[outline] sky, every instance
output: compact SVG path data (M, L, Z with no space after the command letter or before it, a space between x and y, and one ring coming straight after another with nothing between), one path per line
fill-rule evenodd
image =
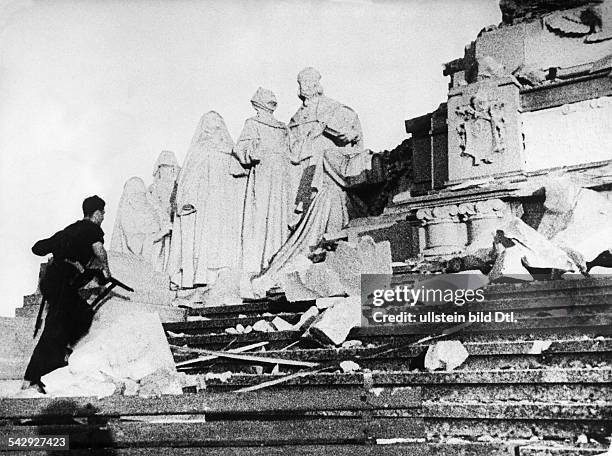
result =
M496 0L113 0L56 0L52 1L0 0L0 235L3 257L0 267L0 316L12 316L24 296L35 291L41 258L30 253L32 244L82 217L81 201L94 193L106 199L105 240L108 248L123 184L134 175L150 183L153 165L160 151L173 150L181 164L200 116L211 109L221 113L233 138L237 139L245 119L255 114L249 101L259 85L275 92L278 101L277 118L287 122L298 107L296 75L303 67L314 66L320 71L326 95L352 107L360 115L366 147L376 151L393 148L407 137L403 121L432 111L446 99L448 81L442 74L442 64L462 56L464 48L484 26L501 22Z

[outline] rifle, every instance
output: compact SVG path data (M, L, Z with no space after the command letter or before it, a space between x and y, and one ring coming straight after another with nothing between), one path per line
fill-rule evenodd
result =
M126 285L120 281L112 277L108 278L103 278L103 282L104 281L110 285L104 287L104 288L96 298L90 305L94 314L101 307L101 303L106 296L117 286L126 290L133 293L134 289Z
M101 269L85 269L85 271L74 279L72 280L71 285L77 288L80 288L90 282L93 278L97 278L98 282L102 285L110 284L103 289L90 305L94 314L101 306L101 301L117 286L127 291L132 292L135 290L114 277L105 278ZM33 337L35 338L42 324L42 315L46 303L46 299L43 295L40 305L39 310L35 324L34 335Z

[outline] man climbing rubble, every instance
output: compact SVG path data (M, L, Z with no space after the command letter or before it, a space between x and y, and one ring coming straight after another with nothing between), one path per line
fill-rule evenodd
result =
M58 368L65 366L69 348L87 333L92 322L94 312L84 299L79 295L78 290L90 280L86 278L86 268L94 267L100 271L105 280L111 277L106 252L103 245L105 235L100 226L104 218L105 201L96 195L84 199L82 205L84 218L70 225L50 238L39 241L31 248L34 254L42 256L52 253L53 257L49 263L40 282L40 288L44 302L49 304L43 332L34 350L24 376L23 388L33 387L44 393L44 385L41 380L42 376Z

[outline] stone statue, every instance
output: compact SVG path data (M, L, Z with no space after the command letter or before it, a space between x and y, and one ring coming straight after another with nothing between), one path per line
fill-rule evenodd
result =
M163 240L168 234L170 226L161 219L158 211L153 203L142 179L133 176L126 183L121 197L111 240L111 250L124 253L130 253L138 256L153 265L155 270L162 271L164 263Z
M222 269L237 267L240 250L241 205L244 194L244 179L239 179L233 176L244 174L243 169L232 154L233 142L222 118L217 112L211 111L203 115L197 127L183 166L179 174L176 197L177 212L173 224L173 231L168 268L172 283L182 288L188 288L200 285L213 285Z
M175 197L177 177L180 169L174 153L171 151L162 151L157 160L154 167L153 178L153 182L149 187L149 192L151 199L155 206L163 223L171 227L174 216L173 198ZM170 247L171 231L161 240L163 245L162 249L164 254L163 270L166 269Z
M298 198L305 212L292 234L264 271L252 281L255 294L262 294L271 287L278 285L279 277L295 268L298 263L304 264L304 257L309 253L311 248L319 243L326 232L340 231L348 222L347 197L345 192L347 176L359 174L362 170L356 168L354 163L364 163L360 158L364 152L362 144L362 133L358 116L351 108L324 96L320 81L321 75L316 69L308 67L298 73L299 96L303 103L289 123L291 139L292 161L300 163L303 171Z
M233 150L243 166L249 169L246 187L241 241L242 245L242 275L246 280L262 271L268 264L273 255L280 249L289 236L289 224L293 201L290 177L290 164L289 132L286 125L274 118L273 113L277 105L274 93L260 87L251 100L257 115L246 120L241 134Z

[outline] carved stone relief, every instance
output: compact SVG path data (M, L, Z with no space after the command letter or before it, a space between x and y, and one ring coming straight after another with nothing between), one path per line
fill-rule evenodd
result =
M457 107L455 111L460 120L457 129L460 139L460 155L472 158L472 166L478 166L482 164L489 164L494 162L497 154L505 152L506 147L505 142L506 132L503 101L495 99L493 94L487 91L481 90L471 97L469 104Z

